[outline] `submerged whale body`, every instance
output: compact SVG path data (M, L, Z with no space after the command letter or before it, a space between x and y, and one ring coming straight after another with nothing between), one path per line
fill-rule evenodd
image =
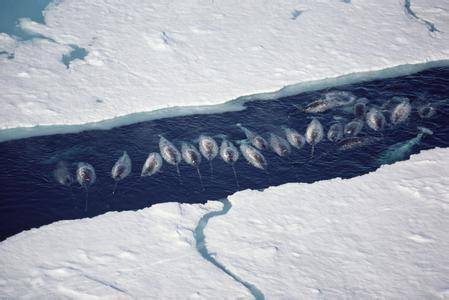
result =
M154 152L149 154L143 166L141 173L141 177L147 176L151 176L158 172L161 168L163 164L162 156L158 153Z
M351 93L343 91L332 91L334 92L329 92L324 95L324 97L310 103L304 108L304 112L309 113L321 113L336 107L348 105L352 104L355 101L356 97Z
M327 135L327 139L332 142L336 142L340 141L343 137L343 131L344 129L342 124L340 123L336 123L332 125L331 125L328 131Z
M246 143L241 143L240 148L242 154L249 163L253 166L259 169L265 170L267 166L267 161L266 161L264 156L254 147Z
M294 129L286 127L283 127L284 132L286 136L287 140L290 144L292 146L297 149L299 149L303 148L306 142L306 141L305 137Z
M291 152L291 148L289 143L283 138L273 133L270 133L269 140L270 146L274 153L275 152L278 156L283 157L288 156Z
M390 116L390 120L393 125L397 125L406 121L410 115L411 114L411 110L412 108L409 99L405 97L395 97L394 100L399 101L400 101L392 110Z
M111 171L111 175L114 180L117 181L121 180L125 178L131 173L132 167L131 159L130 158L126 151L124 151L123 154L117 161L114 165Z
M344 151L366 146L374 143L381 139L380 138L372 137L359 137L355 136L353 137L349 137L342 140L338 142L338 149Z
M427 104L422 106L421 105L418 109L418 112L419 116L423 119L427 119L433 117L436 113L436 109L431 104Z
M368 99L364 98L360 98L354 105L353 110L354 117L360 119L365 117L367 108L366 105L367 102L368 104Z
M260 135L243 126L239 123L235 125L240 128L244 133L246 137L250 144L257 148L259 150L267 150L268 148L268 144L266 140Z
M344 135L348 137L352 137L356 136L362 131L363 127L363 123L361 120L357 119L346 124L344 128Z
M60 161L57 165L57 167L54 171L53 174L56 181L62 185L66 186L68 187L72 185L74 181L74 178L70 172L68 168L68 164L64 161Z
M314 153L314 149L317 144L323 139L324 131L323 127L321 123L321 122L317 120L319 119L313 118L311 122L309 124L306 130L306 134L305 135L307 143L312 146L311 153L311 157L313 157Z
M410 155L414 147L415 146L420 144L425 135L431 135L434 133L430 129L423 127L418 127L418 132L417 136L409 140L402 142L397 143L391 146L386 150L382 152L378 160L382 164L390 164L404 159Z
M367 126L376 131L381 131L385 128L386 121L385 117L382 112L375 108L371 108L367 114L366 117Z

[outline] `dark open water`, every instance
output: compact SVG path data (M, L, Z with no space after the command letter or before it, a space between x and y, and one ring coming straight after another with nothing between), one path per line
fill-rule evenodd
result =
M217 135L225 134L232 140L241 140L245 135L234 125L239 122L261 133L276 132L281 134L280 125L286 125L304 133L311 116L302 113L291 115L296 109L294 105L302 105L314 100L327 91L334 90L350 91L358 97L367 97L372 105L381 105L393 96L409 96L414 109L410 118L403 126L385 129L383 138L376 144L346 152L338 151L335 145L325 140L316 147L316 156L321 158L310 161L310 147L294 150L288 159L281 159L271 152L263 152L269 164L269 174L252 167L242 157L235 166L239 177L240 189L259 189L288 182L310 182L338 177L348 178L371 172L380 166L379 155L390 145L413 138L417 133L416 126L425 126L434 131L434 135L426 136L420 145L413 148L413 153L436 147L447 147L449 143L449 68L436 68L413 75L344 86L326 90L306 93L273 101L255 101L247 104L247 109L243 111L206 115L196 115L163 119L135 124L105 131L87 131L79 133L36 137L0 143L0 240L24 230L61 220L91 217L110 211L136 210L161 202L172 202L196 203L222 198L235 192L236 186L231 168L217 157L213 162L214 176L210 177L209 166L204 160L201 167L206 190L202 191L195 169L182 162L181 169L183 184L179 182L175 167L164 164L162 172L151 177L140 178L141 168L149 152L158 151L158 135L162 134L177 145L182 141L193 141L201 134ZM54 179L52 173L59 159L74 163L80 161L91 163L97 171L97 182L90 188L88 212L84 211L85 191L76 185L70 188L59 185ZM112 166L125 149L133 160L133 173L119 184L116 195L111 195L114 183L110 176ZM339 117L349 122L352 118L350 110L336 109L317 115L326 129ZM436 106L438 111L433 118L423 120L417 114L416 107L429 102ZM376 135L365 127L361 135Z

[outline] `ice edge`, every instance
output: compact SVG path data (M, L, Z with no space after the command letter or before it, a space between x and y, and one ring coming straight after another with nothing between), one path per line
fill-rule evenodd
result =
M173 107L150 111L129 114L91 123L67 125L38 125L31 127L21 127L0 129L0 142L37 136L41 136L57 134L76 133L88 130L106 130L118 127L137 123L165 118L198 114L210 114L244 110L246 102L257 100L272 100L295 95L302 93L373 80L390 78L408 75L432 68L449 66L449 60L445 59L412 64L405 64L378 70L371 71L355 72L335 77L301 82L296 84L288 85L276 91L252 94L239 97L221 104L214 105L192 106L183 106Z

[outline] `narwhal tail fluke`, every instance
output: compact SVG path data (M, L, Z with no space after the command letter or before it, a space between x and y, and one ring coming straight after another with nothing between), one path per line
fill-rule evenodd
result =
M238 189L240 189L240 187L236 171L234 166L233 164L231 165L233 172L237 188Z
M197 171L199 178L202 190L204 191L205 189L203 183L201 172L200 173L199 167L195 168L197 169Z

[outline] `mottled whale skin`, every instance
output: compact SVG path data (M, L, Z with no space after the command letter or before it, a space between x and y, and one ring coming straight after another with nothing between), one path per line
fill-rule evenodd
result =
M352 94L348 92L342 91L332 91L334 92L329 92L324 95L324 97L310 103L302 110L306 113L320 113L332 109L336 107L348 105L352 104L355 101L356 97Z
M355 136L353 137L348 137L338 142L338 149L344 151L369 145L374 143L380 140L380 138L374 137L361 137Z
M311 157L313 157L314 153L314 149L317 144L322 140L324 135L324 131L323 127L321 123L318 119L314 118L313 118L311 122L309 124L306 130L306 134L305 135L307 143L312 146L311 153Z
M180 163L181 159L181 154L179 150L168 140L164 137L160 136L159 146L161 155L167 163L177 166Z
M362 120L358 119L356 119L346 124L344 128L344 135L348 137L352 137L356 136L360 133L363 128L363 124Z
M240 155L238 150L234 145L233 143L227 140L223 140L220 147L220 155L223 161L229 164L233 165L238 160Z
M198 167L200 165L201 161L201 155L199 151L197 150L195 146L187 142L183 142L181 146L181 151L183 160L188 164L194 167Z
M114 165L111 171L111 176L116 182L125 178L131 173L132 167L131 159L130 158L126 151L124 151L123 154L117 161Z
M332 125L331 125L328 131L327 135L327 139L332 142L336 142L340 141L343 137L343 131L344 129L342 124L340 123L336 123Z
M405 97L395 97L396 102L397 101L401 101L392 109L390 116L390 121L392 125L397 125L402 123L406 121L410 115L411 113L412 108L409 99Z
M163 164L163 162L162 158L160 154L156 152L152 152L151 154L150 152L142 168L141 175L141 177L150 176L154 175L155 174L160 170Z
M303 148L306 142L306 141L305 137L294 129L286 127L283 127L284 132L286 136L287 140L290 144L292 146L297 149L299 149Z
M76 175L78 183L83 187L87 188L89 186L95 183L96 179L96 175L94 167L88 163L83 162L79 162L77 165Z
M428 119L433 117L436 113L436 108L430 104L426 104L421 106L418 108L418 113L421 119Z
M218 145L214 138L210 136L205 135L201 135L198 139L199 146L199 150L206 160L210 161L214 159L218 154Z
M268 142L260 135L243 126L239 123L235 125L240 128L244 133L246 137L250 144L257 148L259 150L267 150L268 148Z
M253 166L259 169L266 170L267 166L267 162L265 158L259 151L259 150L252 146L246 143L242 143L240 146L240 150L242 154L249 163Z
M270 133L269 139L269 143L271 148L273 152L275 152L278 156L283 157L289 156L291 152L291 148L289 143L283 138L273 133Z
M366 122L369 128L370 128L375 131L381 131L385 128L386 122L386 121L385 117L381 111L376 108L372 107L368 112L366 116Z

